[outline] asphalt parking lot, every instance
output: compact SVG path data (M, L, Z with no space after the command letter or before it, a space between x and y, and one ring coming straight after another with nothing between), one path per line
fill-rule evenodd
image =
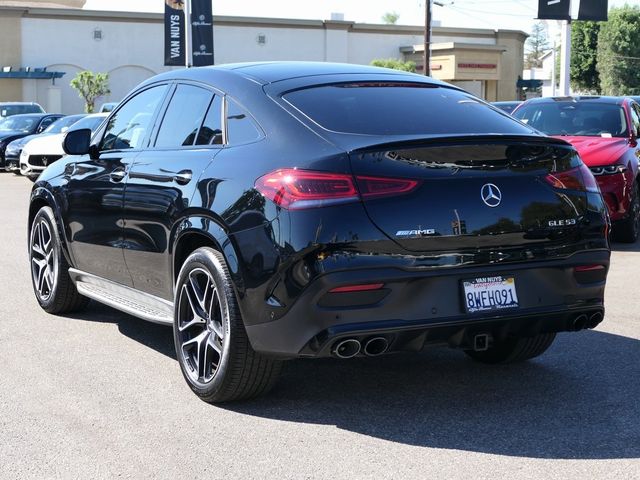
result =
M503 367L477 366L460 352L443 350L373 359L305 361L289 362L277 388L267 397L222 408L203 403L188 390L174 358L171 329L145 322L92 302L87 310L71 317L50 316L40 309L31 291L26 248L26 215L31 181L6 173L0 174L0 373L0 478L335 478L617 478L640 478L640 298L637 285L640 278L640 246L615 246L606 297L606 320L594 331L561 334L547 354L526 364Z

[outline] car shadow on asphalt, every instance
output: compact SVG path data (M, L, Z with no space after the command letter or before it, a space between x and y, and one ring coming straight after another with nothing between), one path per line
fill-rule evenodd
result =
M274 390L265 396L250 401L220 406L228 410L248 415L290 422L326 425L402 444L522 457L564 459L599 459L640 458L640 340L598 331L560 334L548 352L537 359L520 364L504 366L486 366L475 363L461 352L442 348L415 354L397 354L373 358L304 360L286 361L280 381ZM176 359L171 328L146 322L91 301L87 311L69 316L78 320L116 324L122 334L167 356Z
M91 301L86 309L80 312L68 314L67 318L90 322L107 323L116 324L120 333L171 358L176 359L173 338L172 328L165 325L155 324L132 316L97 302Z
M471 361L461 352L445 349L433 350L418 354L401 354L369 359L335 360L304 360L288 362L279 385L266 397L223 407L236 412L283 421L328 425L401 444L523 457L563 459L597 459L640 458L640 341L598 331L561 334L548 352L538 359L512 366L484 366Z

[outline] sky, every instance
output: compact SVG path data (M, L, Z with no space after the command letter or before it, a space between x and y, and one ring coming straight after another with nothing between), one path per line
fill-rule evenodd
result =
M424 0L289 0L236 0L224 2L213 0L214 15L270 17L325 20L330 18L332 12L344 13L345 20L368 23L382 23L381 17L387 12L397 12L400 16L397 23L403 25L420 25L424 23ZM530 32L537 10L538 0L437 0L445 6L433 5L434 20L440 21L442 26L473 28L515 29ZM164 0L87 0L85 9L159 12L163 11ZM609 0L609 6L620 6L626 3L640 5L640 0ZM550 22L551 34L556 31L556 22Z

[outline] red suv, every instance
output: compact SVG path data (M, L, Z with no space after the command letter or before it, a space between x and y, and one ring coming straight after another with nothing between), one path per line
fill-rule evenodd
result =
M523 103L512 113L514 117L548 135L561 138L571 143L578 151L583 161L590 169L597 181L608 208L613 225L612 234L615 240L632 243L637 240L640 230L640 196L638 178L638 162L640 158L640 147L638 143L640 132L640 105L630 98L612 97L580 96L576 97L555 97L531 99Z

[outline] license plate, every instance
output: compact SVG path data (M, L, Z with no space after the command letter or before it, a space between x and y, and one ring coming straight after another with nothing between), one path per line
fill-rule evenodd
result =
M513 277L503 276L494 276L490 277L481 277L470 280L463 281L465 304L466 310L470 313L512 308L517 308L519 305L515 285L515 281Z

